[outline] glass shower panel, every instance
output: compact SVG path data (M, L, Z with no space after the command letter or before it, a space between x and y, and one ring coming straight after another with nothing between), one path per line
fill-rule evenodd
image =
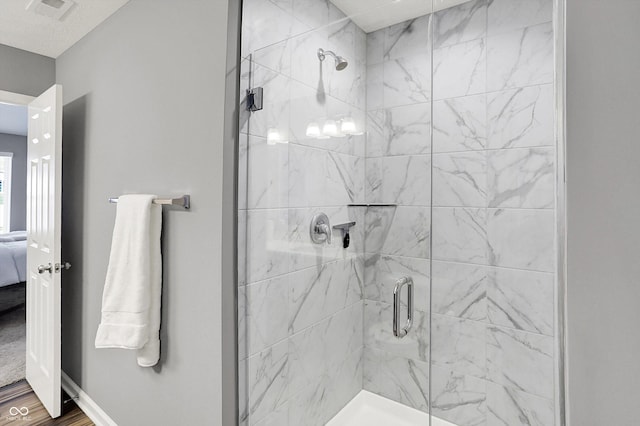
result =
M375 0L245 0L243 10L239 186L239 325L240 425L456 425L509 424L554 425L554 291L555 141L553 133L553 55L552 0Z
M554 425L554 300L555 264L554 236L556 155L553 121L553 36L551 0L475 0L434 14L433 89L433 191L431 400L432 414L460 426L484 424L533 425Z

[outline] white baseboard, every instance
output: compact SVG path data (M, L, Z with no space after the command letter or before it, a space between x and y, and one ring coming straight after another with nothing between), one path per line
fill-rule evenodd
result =
M61 377L61 384L64 391L72 397L80 409L98 426L118 426L76 383L62 370Z

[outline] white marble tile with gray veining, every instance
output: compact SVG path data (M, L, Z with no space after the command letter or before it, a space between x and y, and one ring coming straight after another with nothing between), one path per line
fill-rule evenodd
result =
M291 336L289 340L289 364L290 368L289 397L291 398L303 389L313 385L320 380L322 376L330 376L336 374L344 365L350 363L347 359L350 354L358 352L363 347L363 303L356 303L317 323Z
M289 405L288 401L278 407L264 418L254 425L257 426L287 426L289 425L288 421Z
M494 151L488 151L488 184L489 207L534 208L538 209L555 207L555 184L556 178L555 155L555 148L526 148Z
M427 412L429 405L429 363L410 359L374 349L366 348L364 355L364 378L363 383L364 389L416 409Z
M432 317L431 354L431 361L433 366L482 379L486 377L486 364L487 360L485 344L485 323L452 317L433 313Z
M507 387L497 384L491 382L487 382L487 426L509 426L518 424L532 426L553 426L555 423L554 405L552 400L525 393L511 387Z
M368 117L367 157L426 154L430 154L430 138L431 108L429 103L423 103L398 107L385 110L369 111Z
M433 312L449 316L480 321L484 321L487 316L487 267L483 266L449 262L433 261L432 266L432 306Z
M383 91L384 107L388 108L397 106L429 102L431 98L431 54L415 54L410 56L402 57L391 59L383 63Z
M255 51L282 41L309 30L310 27L296 19L288 12L269 0L247 0L243 6L242 55L244 57ZM274 26L274 22L279 23Z
M248 355L254 355L288 336L289 315L286 301L289 296L289 275L286 274L272 279L251 284L245 287L246 301L246 320Z
M485 152L479 151L472 152L444 153L433 155L433 206L441 206L486 207L487 183L487 156Z
M365 242L364 244L365 252L372 253L379 253L382 249L391 228L391 225L396 213L397 207L393 206L387 207L369 207L363 208L365 215L365 230L364 234ZM370 202L369 197L367 200Z
M434 14L434 46L438 48L486 37L487 29L487 0L473 0L439 11Z
M267 139L254 136L249 137L248 160L250 165L247 169L248 188L247 205L249 209L264 208L278 208L287 207L289 203L288 197L289 189L288 177L289 159L288 144L268 144Z
M411 359L429 362L429 320L428 313L414 310L412 326L407 335L400 339L393 335L393 305L385 303L366 300L364 306L364 341L366 350L375 349L395 354ZM406 305L401 311L402 318L406 318Z
M259 281L277 276L288 272L289 264L288 219L288 209L266 210L251 210L247 212L247 245L246 274L248 283Z
M292 39L286 39L279 42L256 50L251 53L251 61L264 67L289 77L291 74L291 61Z
M431 46L430 38L430 29L431 15L429 14L393 25L386 28L384 34L383 47L384 45L383 55L385 60L401 58L411 56L429 54Z
M554 274L501 268L489 268L487 291L487 313L489 321L493 324L546 335L554 335Z
M391 255L421 258L425 259L429 257L430 212L428 207L418 207L401 206L397 207L389 207L369 208L366 213L365 250L370 253L379 253Z
M555 264L555 215L553 210L522 210L500 209L488 209L487 238L489 248L488 259L490 265L547 272L554 272Z
M479 39L446 47L435 49L433 56L433 81L434 99L439 100L482 93L486 91L487 71L486 39Z
M508 90L487 95L487 111L489 127L488 138L488 147L492 149L501 148L510 148L544 146L550 146L554 144L554 108L553 85L547 84L538 86Z
M479 264L486 264L487 254L487 235L486 210L475 208L452 208L438 207L433 209L433 260L439 260L465 262Z
M249 358L248 384L249 394L249 425L254 425L271 413L281 405L286 402L288 394L288 345L286 340L285 340Z
M289 319L289 331L294 333L317 322L362 299L363 287L363 270L362 263L356 259L334 262L296 272L290 274Z
M554 395L554 341L552 337L499 327L490 326L487 330L487 378L493 382L548 399L552 399Z
M547 23L488 37L487 42L488 47L487 54L487 85L488 91L494 91L540 84L552 83L554 74L553 37L553 28L551 23Z
M366 76L366 107L367 111L382 109L385 105L384 98L384 63L367 65Z
M437 153L463 151L482 150L486 147L487 139L487 112L486 95L483 94L437 101L433 105L433 151Z
M330 0L291 0L293 8L293 17L308 26L309 28L316 29L320 28L329 24L330 14ZM274 21L271 25L278 25L279 21Z
M293 144L289 144L289 207L300 207L321 206L326 205L327 195L327 163L328 151Z
M382 29L371 32L366 35L366 43L367 47L366 56L366 61L367 65L373 65L382 63L384 60L384 41L386 33L386 28L382 28Z
M435 416L459 426L484 426L486 422L486 381L475 377L461 374L445 369L433 366L431 371L432 409Z
M253 114L248 123L248 134L266 138L270 132L277 132L283 142L289 140L290 114L290 79L283 75L254 63L253 70L253 85L263 87L264 93L264 108L260 114Z
M553 16L553 0L521 0L517 1L509 0L489 0L488 17L488 27L490 35L506 32L551 21Z
M407 276L412 278L414 285L414 306L417 311L430 312L430 288L429 271L430 265L428 259L423 259L373 254L367 254L365 262L365 278L364 295L366 299L390 304L393 303L393 292L397 281L403 277Z
M431 161L430 156L424 155L414 155L412 156L402 156L382 157L381 184L380 188L381 194L379 197L373 197L384 203L393 203L405 206L426 206L430 205L431 197L430 191L431 185Z
M365 163L363 158L334 152L329 152L326 158L326 191L327 189L325 205L346 205L352 203L360 203L364 202L364 193Z

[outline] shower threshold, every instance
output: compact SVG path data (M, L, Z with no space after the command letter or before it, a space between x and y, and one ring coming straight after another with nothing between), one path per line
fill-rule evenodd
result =
M325 425L328 426L429 426L429 414L412 408L370 392L362 390L350 402ZM454 424L446 421L433 416L431 426L457 426Z

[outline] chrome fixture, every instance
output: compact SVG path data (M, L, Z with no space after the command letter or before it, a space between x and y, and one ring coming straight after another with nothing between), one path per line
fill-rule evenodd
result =
M348 65L348 61L343 57L337 55L333 52L319 48L317 52L318 57L321 62L325 60L327 55L333 57L335 61L335 67L337 71L344 70Z
M190 195L184 195L178 198L158 198L152 201L154 204L161 205L172 205L184 207L186 209L190 209ZM108 199L109 203L118 203L118 197L112 197Z
M394 303L393 326L393 332L394 336L401 338L406 336L411 328L413 315L413 300L414 284L412 278L407 276L399 279L396 283L394 290ZM402 289L407 284L408 295L407 306L407 318L405 326L400 330L401 293Z
M319 213L313 217L311 222L310 229L310 236L313 243L318 244L322 244L326 242L327 244L331 244L331 232L332 234L330 223L327 215L323 213Z
M247 110L253 112L258 111L263 109L263 87L257 87L252 89L247 90L246 105Z
M343 247L344 249L348 248L350 243L350 238L349 231L350 233L350 228L356 225L355 221L351 222L350 222L333 226L333 229L337 229L342 231Z

